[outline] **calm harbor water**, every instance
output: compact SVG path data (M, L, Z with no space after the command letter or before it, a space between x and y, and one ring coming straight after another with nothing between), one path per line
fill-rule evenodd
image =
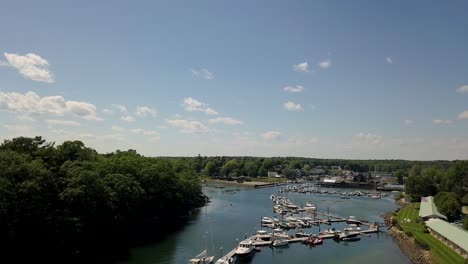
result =
M126 263L185 264L191 258L207 248L210 255L216 255L215 260L219 258L221 253L225 254L237 245L237 241L244 239L246 234L250 236L260 228L260 217L265 216L273 216L272 209L272 203L268 196L277 192L275 188L256 189L240 187L224 186L211 184L203 189L205 193L212 202L207 206L202 208L192 216L188 224L182 229L177 231L158 243L142 247L132 249L129 258ZM366 237L362 237L360 241L339 243L329 239L324 241L323 245L311 248L299 243L292 244L287 248L280 249L267 247L263 247L261 252L256 253L250 263L254 264L283 263L297 264L318 261L325 263L377 263L381 264L392 263L410 263L408 257L404 256L386 231ZM386 212L395 210L396 206L391 197L375 200L365 197L351 197L351 199L340 199L340 195L287 193L287 197L297 205L304 205L308 200L319 206L318 210L324 212L328 209L331 215L346 217L353 215L358 219L383 222L381 215ZM309 233L319 233L319 227L314 226L304 230ZM343 229L346 224L333 224L332 228ZM322 225L321 230L330 227L326 225ZM297 230L291 230L290 234L294 234Z

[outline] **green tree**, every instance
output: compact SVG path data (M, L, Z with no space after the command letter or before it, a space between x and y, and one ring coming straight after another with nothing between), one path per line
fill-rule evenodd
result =
M214 176L216 175L217 167L216 163L213 161L208 161L205 167L205 171L208 176Z
M237 160L236 159L232 159L227 162L226 163L221 169L221 173L225 175L225 176L229 176L231 173L235 173L239 167L239 164Z
M249 161L245 163L244 168L246 175L247 175L251 177L257 177L258 173L258 167L255 161Z

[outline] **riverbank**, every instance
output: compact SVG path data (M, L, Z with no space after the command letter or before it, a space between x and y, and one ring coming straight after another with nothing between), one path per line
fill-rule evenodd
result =
M386 218L386 223L392 223L393 225L389 232L391 236L397 243L403 253L414 263L464 263L463 258L458 254L429 233L423 222L418 221L419 203L410 203L399 210L396 216L388 214Z
M253 181L246 181L242 182L230 181L214 179L207 179L204 181L208 184L213 183L221 184L229 186L239 186L255 188L261 188L273 186L285 184L282 182L273 182Z
M399 225L397 216L394 215L394 213L386 213L384 216L386 222L389 227L388 233L396 243L400 249L402 253L406 255L410 259L412 263L417 264L428 264L432 263L432 259L430 251L424 249L416 243L415 239L409 236L404 232L394 225ZM395 203L400 206L400 210L407 205L405 198L395 199Z

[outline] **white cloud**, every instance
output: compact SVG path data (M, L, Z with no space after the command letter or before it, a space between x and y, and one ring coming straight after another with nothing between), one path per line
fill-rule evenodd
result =
M303 111L303 109L301 105L301 104L294 103L294 102L289 101L285 103L284 104L284 108L289 111Z
M415 122L414 121L410 119L406 119L405 121L404 119L404 123L407 125L411 125Z
M106 140L117 141L121 142L125 140L125 139L124 135L118 133L116 134L109 134L102 136L102 139Z
M322 61L318 63L318 66L323 69L327 69L327 68L331 67L332 63L330 59L329 59Z
M128 110L125 106L117 104L112 104L112 106L116 109L122 114L120 118L123 121L130 122L134 122L135 120L135 118L131 115L130 114Z
M207 106L209 105L195 99L191 97L186 97L188 98L184 98L183 103L184 108L185 106L185 110L191 112L196 111L200 111L205 113L209 115L218 115L219 113L213 109Z
M22 115L16 116L16 119L22 121L29 121L33 122L36 120L30 116L26 114L27 115Z
M130 122L134 122L135 120L135 118L133 116L129 115L124 115L119 118L123 121Z
M242 121L235 119L234 119L230 117L220 117L216 118L210 119L207 121L211 124L221 123L227 125L239 125L243 123Z
M62 120L48 119L50 120L46 120L47 124L51 125L55 125L72 126L80 126L81 124L79 122L66 120Z
M459 93L468 93L468 85L462 85L464 86L460 86L456 91Z
M452 120L446 120L436 119L431 122L435 125L451 125L453 123Z
M281 135L281 133L277 131L269 131L267 132L266 132L262 134L261 135L262 138L266 140L273 140L278 139Z
M146 106L137 106L137 107L134 114L137 116L142 117L146 117L147 115L152 116L156 116L157 112L156 110Z
M124 131L124 128L123 128L119 126L115 126L115 125L111 127L112 130L120 132Z
M309 139L309 143L315 144L319 142L319 139L316 137L311 138Z
M393 63L392 58L388 57L385 58L387 59L385 59L387 63L392 64Z
M183 119L170 119L172 120L167 120L167 123L175 127L181 128L181 131L185 133L204 133L209 131L209 128L207 127L202 123L198 121L187 120Z
M458 115L458 118L461 119L468 119L468 110L466 110L464 111Z
M135 129L133 129L130 131L136 134L147 136L153 136L159 134L155 131L146 130L139 128Z
M49 69L49 63L44 59L38 55L31 53L25 55L21 55L9 53L3 53L8 62L8 65L18 70L20 74L29 79L42 82L53 83L54 79L52 74ZM5 63L2 64L5 65Z
M369 133L361 133L363 132L359 133L354 136L354 140L358 143L369 144L373 145L377 145L383 143L383 137L381 136Z
M23 135L31 133L32 129L30 126L22 125L10 124L7 124L3 125L3 127L8 130L15 133L15 136Z
M293 69L294 71L303 72L309 72L308 65L309 67L308 62L305 62L301 63L293 65Z
M160 136L155 136L153 137L152 137L148 140L151 142L156 143L154 142L159 142L160 140Z
M202 68L204 69L197 70L195 69L191 69L193 76L200 77L205 79L210 80L214 79L214 74L206 69Z
M300 93L304 91L304 87L299 85L295 86L287 86L283 88L284 91L292 93Z
M72 101L67 101L61 96L54 96L42 97L42 98L35 93L30 91L25 94L17 93L16 92L6 93L0 92L0 111L20 112L27 113L48 113L61 116L67 113L70 113L80 118L88 120L103 120L96 116L96 107L92 104L86 102Z
M105 114L112 114L115 112L113 110L109 109L105 108L107 109L103 109L102 112Z

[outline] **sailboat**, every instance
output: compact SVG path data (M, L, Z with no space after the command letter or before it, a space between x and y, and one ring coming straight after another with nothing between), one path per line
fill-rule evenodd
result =
M207 255L207 251L206 249L199 254L193 258L189 260L189 263L192 264L209 264L213 263L214 257L215 256L209 256Z

